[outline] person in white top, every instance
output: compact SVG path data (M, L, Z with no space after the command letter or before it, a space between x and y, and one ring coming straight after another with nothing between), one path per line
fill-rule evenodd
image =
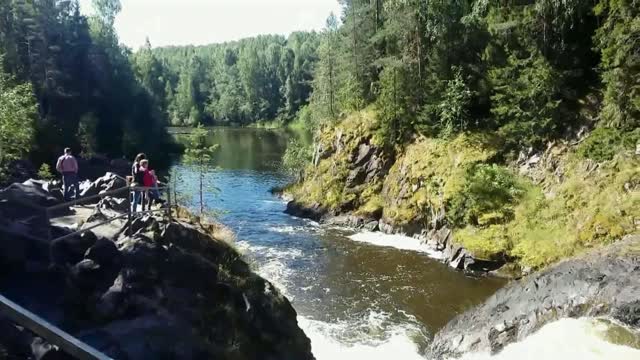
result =
M74 198L77 199L79 198L80 194L78 182L78 164L76 158L72 154L71 148L65 148L64 155L60 156L57 162L56 167L57 171L62 174L63 179L63 183L64 197L65 201L69 201L71 199L70 194L71 187L75 188L74 189Z

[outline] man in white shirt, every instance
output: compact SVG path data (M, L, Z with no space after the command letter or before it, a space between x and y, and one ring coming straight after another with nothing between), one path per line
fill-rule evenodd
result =
M74 198L78 200L80 193L79 195L78 175L77 177L78 169L78 165L77 161L73 155L70 148L65 148L64 153L58 160L56 166L57 171L62 174L63 180L64 198L66 202L70 200L70 189L73 185L74 189Z

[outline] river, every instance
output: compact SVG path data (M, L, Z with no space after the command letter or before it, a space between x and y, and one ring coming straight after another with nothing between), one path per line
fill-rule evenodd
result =
M292 217L283 213L286 203L269 193L270 188L286 184L290 180L280 169L280 161L290 136L287 132L253 129L216 128L212 133L211 142L221 145L215 160L217 167L206 174L206 183L215 186L219 191L208 191L205 200L208 206L217 210L220 221L237 233L237 246L252 264L254 270L275 284L292 302L298 313L300 325L312 341L313 351L318 360L367 359L421 359L430 337L457 314L483 301L503 285L504 281L498 279L470 277L449 268L433 258L414 239L378 234L356 234L352 231L322 226L311 221ZM176 165L183 175L179 189L194 205L196 173L181 165Z

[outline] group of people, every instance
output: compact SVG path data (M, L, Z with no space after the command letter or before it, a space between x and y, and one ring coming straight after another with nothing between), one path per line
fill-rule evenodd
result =
M162 201L158 187L158 179L154 170L151 169L146 154L140 152L136 157L132 166L132 181L134 186L147 188L144 190L137 190L133 192L132 211L136 212L138 205L142 205L143 212L147 203L150 205L154 203L162 203Z
M149 161L144 153L140 153L136 157L132 166L131 173L131 185L137 189L133 191L133 197L131 205L132 211L136 211L141 204L143 212L147 204L150 205L154 203L163 203L158 186L158 179L154 170L149 167ZM72 198L71 194L73 189L73 198L77 200L80 196L80 192L78 180L78 163L70 148L65 148L63 155L59 157L56 166L56 170L62 175L63 185L63 192L65 201L70 201Z

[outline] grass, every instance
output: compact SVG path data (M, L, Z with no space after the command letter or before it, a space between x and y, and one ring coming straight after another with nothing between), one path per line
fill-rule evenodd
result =
M385 222L398 226L417 223L429 228L434 220L454 228L454 240L480 258L489 259L506 256L522 266L538 269L591 248L610 244L628 234L640 233L636 223L640 218L640 158L634 153L640 129L624 133L609 129L596 129L583 143L573 147L556 146L550 153L554 164L546 170L541 166L536 182L517 174L516 170L495 162L504 142L497 135L486 133L464 133L451 138L418 138L401 150L385 179L349 189L344 187L349 173L351 156L363 142L381 145L375 111L368 109L351 115L337 124L322 131L317 139L318 145L331 155L316 166L308 168L306 180L287 189L297 200L307 205L319 205L338 213L348 204L355 206L355 215L368 216L382 212Z
M496 235L496 227L471 227L455 232L454 238L469 250L482 256L501 253L517 258L522 265L534 268L541 268L567 257L573 256L587 249L612 243L626 235L639 232L634 222L640 215L640 192L637 187L640 176L640 163L635 155L623 152L615 156L611 161L603 163L597 171L588 170L583 159L575 153L569 154L565 160L565 179L559 183L550 177L547 182L556 182L543 192L542 187L529 183L523 196L515 207L513 220L501 226L500 232Z
M464 188L464 177L471 166L491 159L497 152L497 139L487 134L463 134L453 139L439 139L427 138L419 140L407 147L402 157L398 159L391 169L385 181L383 194L385 205L384 215L385 219L401 225L414 222L418 219L428 221L430 217L441 209Z

